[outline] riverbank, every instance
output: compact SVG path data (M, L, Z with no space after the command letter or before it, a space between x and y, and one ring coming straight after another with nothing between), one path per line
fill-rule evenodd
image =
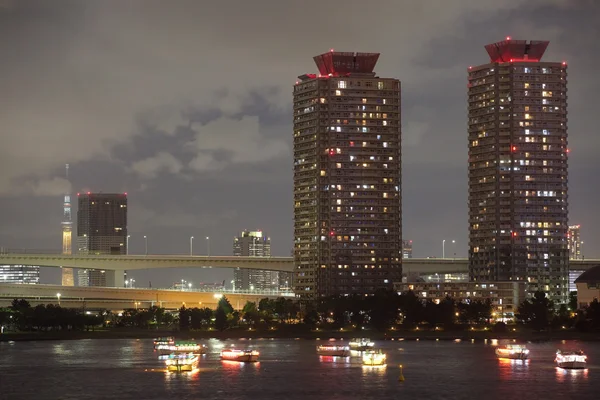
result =
M373 331L296 331L288 329L268 330L227 330L222 332L214 331L189 331L185 332L166 330L116 329L108 330L83 331L73 332L66 331L48 332L6 332L0 335L0 342L19 341L66 340L99 339L149 339L164 336L173 336L178 339L186 340L227 339L288 339L323 340L333 338L340 340L346 340L356 337L368 337L374 340L442 340L483 341L487 339L512 340L521 341L550 341L565 340L600 341L600 334L595 332L581 332L570 330L561 330L542 332L535 332L526 330L503 332L479 331L391 331L384 333Z

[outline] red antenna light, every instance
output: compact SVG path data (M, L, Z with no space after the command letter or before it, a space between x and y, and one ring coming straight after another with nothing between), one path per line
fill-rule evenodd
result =
M92 192L87 192L87 195L90 195L91 193Z
M507 41L511 40L510 36L507 36L506 39Z
M512 146L512 151L516 151L517 149L517 147L516 146Z
M332 230L330 233L330 236L334 236L335 234L334 230L333 232Z
M514 231L512 234L513 237L516 237L517 235L516 231L515 233Z
M510 59L511 64L513 61L513 59Z
M564 61L563 60L562 65L566 65L567 63L568 62Z
M331 47L330 52L334 52L334 49L332 48Z
M568 153L571 151L567 148L566 151Z
M124 194L126 197L128 193L126 192Z
M80 193L78 191L77 196L80 196Z

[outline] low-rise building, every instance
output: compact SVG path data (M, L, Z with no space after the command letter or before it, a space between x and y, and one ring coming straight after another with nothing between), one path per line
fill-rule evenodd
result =
M510 282L489 282L485 283L479 282L415 282L409 283L399 282L394 284L394 289L401 293L412 291L419 297L425 300L430 300L438 303L446 297L453 298L456 302L461 302L468 299L473 300L491 300L494 312L502 319L512 318L520 303L526 299L525 282L508 281Z
M595 299L600 301L600 264L589 269L583 273L574 281L577 288L577 292L578 308L582 309L588 306Z

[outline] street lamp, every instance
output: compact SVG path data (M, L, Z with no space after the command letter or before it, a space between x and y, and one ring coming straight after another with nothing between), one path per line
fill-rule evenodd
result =
M191 236L190 239L190 256L193 256L193 242L194 236Z
M443 251L442 258L445 259L445 245L446 239L443 239L442 241L442 245ZM453 245L455 243L457 242L454 240L452 240Z
M58 304L60 307L60 302L61 294L59 293L56 294L58 300Z
M133 288L134 288L135 280L136 279L131 279L130 282L130 287Z
M208 236L206 237L207 243L207 254L210 258L210 237Z
M145 243L145 255L148 255L148 244L147 237L146 235L142 236L144 237Z
M184 291L184 286L185 280L183 279L181 279L181 291Z
M189 281L188 286L189 291L191 291L192 285L191 281L190 283Z
M127 235L126 238L126 255L130 254L129 253L129 240L131 236L132 235Z
M125 288L129 287L128 286L129 280L126 279L124 283L125 283Z
M231 280L231 282L230 282L232 285L232 291L235 292L235 280Z

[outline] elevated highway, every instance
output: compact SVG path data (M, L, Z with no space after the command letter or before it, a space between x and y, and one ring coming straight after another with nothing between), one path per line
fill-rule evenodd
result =
M264 298L293 297L292 293L268 293L264 292L248 293L239 293L223 291L211 292L170 290L166 289L142 289L95 287L69 287L57 285L44 285L0 284L0 307L8 307L15 298L28 300L33 307L39 304L59 304L63 307L91 310L107 309L113 311L121 311L125 309L146 308L155 305L168 309L178 309L184 305L189 308L196 307L205 307L216 308L219 299L223 296L227 298L235 309L242 309L248 300L257 303Z

